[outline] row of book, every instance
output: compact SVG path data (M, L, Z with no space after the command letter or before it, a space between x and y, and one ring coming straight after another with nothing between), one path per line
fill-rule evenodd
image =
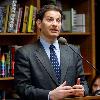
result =
M85 14L84 13L82 14L77 13L77 11L73 8L72 8L69 10L63 11L64 19L63 17L62 26L62 31L69 32L86 32L86 28L84 27L86 27L85 22Z
M17 0L12 0L11 4L6 5L4 6L0 6L0 32L4 33L6 32L10 33L9 32L19 33L17 32L34 32L35 20L36 13L37 11L37 7L36 7L33 5L28 6L26 5L23 7L22 8L20 4L18 4Z
M15 61L14 60L15 50L19 47L21 46L1 46L0 49L0 75L1 79L3 77L14 77L14 67Z

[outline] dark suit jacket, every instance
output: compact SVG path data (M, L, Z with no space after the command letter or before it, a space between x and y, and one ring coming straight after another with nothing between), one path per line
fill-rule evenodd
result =
M18 49L17 50L15 56L15 87L17 92L23 99L30 100L48 100L48 95L49 91L54 89L59 85L56 78L55 74L49 59L43 47L39 41L35 42L35 43L24 46ZM67 81L67 85L71 85L72 86L76 84L76 81L79 76L81 79L81 83L84 87L85 89L85 93L87 96L88 92L88 89L87 82L85 81L83 68L82 63L82 59L66 45L61 45L60 43L61 66L61 82L62 84L65 80ZM80 54L79 49L74 46L71 45L74 50Z

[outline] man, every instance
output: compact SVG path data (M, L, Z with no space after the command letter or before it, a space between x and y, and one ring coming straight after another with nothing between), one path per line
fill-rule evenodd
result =
M31 44L24 46L16 51L15 60L15 80L16 90L19 95L22 99L31 100L61 100L66 97L81 96L89 95L88 94L88 89L87 82L85 81L83 68L82 63L82 59L66 45L58 43L57 37L59 36L61 28L62 16L63 18L62 12L59 8L53 5L45 5L37 14L36 19L36 23L37 27L40 31L39 38L37 41L32 44ZM71 47L74 49L79 53L79 49L73 46ZM52 43L53 45L53 50L51 47L50 49ZM54 54L57 57L53 58Z
M100 75L96 75L92 81L91 83L90 90L90 95L93 95L100 96Z

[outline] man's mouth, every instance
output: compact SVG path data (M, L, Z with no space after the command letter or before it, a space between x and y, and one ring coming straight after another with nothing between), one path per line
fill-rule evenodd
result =
M57 33L59 31L56 29L51 29L52 34L53 33Z

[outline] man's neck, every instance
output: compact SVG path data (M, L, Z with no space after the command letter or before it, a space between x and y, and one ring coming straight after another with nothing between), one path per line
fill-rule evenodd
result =
M46 37L42 35L41 37L40 35L40 37L50 44L53 44L57 39L56 38L52 39L54 38L46 38Z

